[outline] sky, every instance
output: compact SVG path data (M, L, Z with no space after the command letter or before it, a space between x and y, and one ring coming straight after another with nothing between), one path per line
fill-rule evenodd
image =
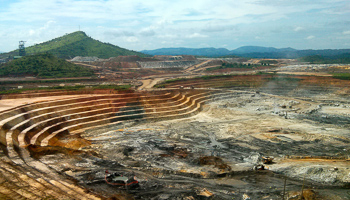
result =
M43 42L80 30L95 39L135 51L175 47L202 48L212 47L217 48L226 48L230 50L249 45L282 48L290 47L297 49L350 49L350 0L0 0L0 51L11 51L18 48L18 42L22 40L29 46Z

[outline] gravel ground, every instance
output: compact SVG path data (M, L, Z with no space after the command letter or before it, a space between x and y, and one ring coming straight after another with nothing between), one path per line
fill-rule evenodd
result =
M108 197L119 194L130 195L137 199L202 199L204 190L211 193L214 199L242 199L244 193L254 199L281 199L283 191L284 180L287 180L286 190L290 196L300 191L305 178L304 188L312 190L318 199L349 199L348 189L350 180L350 163L344 159L350 157L349 138L350 134L348 125L350 109L348 104L344 103L340 105L331 103L326 106L321 102L304 100L261 94L242 94L234 98L214 101L204 106L204 111L191 118L148 123L144 122L127 122L123 124L87 132L83 137L91 141L93 145L83 148L85 153L76 157L69 157L62 154L61 159L51 156L42 156L41 161L64 173L77 179L83 185ZM142 186L136 190L127 190L107 185L104 181L104 173L106 169L123 173L127 176L136 175ZM273 164L268 165L269 170L261 171L252 171L254 165L261 163L261 156L271 156L275 158ZM66 162L60 162L64 158Z

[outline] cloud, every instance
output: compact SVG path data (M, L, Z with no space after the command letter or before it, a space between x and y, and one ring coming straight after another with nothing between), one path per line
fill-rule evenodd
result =
M235 25L226 24L224 25L214 25L210 24L208 25L204 28L201 30L204 32L210 32L208 33L215 32L221 32L233 30L238 30L237 26Z
M198 38L206 38L210 36L200 34L198 33L194 33L190 35L185 36L187 37L185 38L191 38L189 39Z
M299 27L294 28L294 31L297 32L304 30L304 28L299 26Z
M350 13L350 4L348 2L340 0L337 1L341 3L343 2L345 4L341 6L337 6L331 7L328 9L323 11L323 13L335 15L339 15L348 14Z
M140 31L139 34L142 36L148 37L153 36L156 34L154 30L152 29L158 29L154 27L155 28L151 27L148 27L150 28L145 28Z
M35 31L34 30L30 30L29 32L29 36L33 36L35 33Z
M203 12L199 12L199 11L192 8L189 8L189 10L188 8L186 12L188 13L184 15L188 16L198 16L203 15Z
M0 0L0 38L2 50L12 50L17 47L18 40L35 41L45 41L78 30L78 26L82 25L82 30L94 38L128 48L151 48L164 47L161 42L175 40L182 41L179 45L186 45L196 47L201 45L197 39L218 48L222 44L229 44L228 48L233 49L239 46L251 43L255 36L261 36L263 40L254 40L261 45L271 46L278 45L284 45L288 46L295 45L294 48L313 48L310 43L305 43L305 39L324 38L331 35L343 35L338 45L329 40L316 45L319 47L324 44L324 48L338 48L348 41L349 30L343 29L350 23L349 0L296 0L292 1L280 0L198 0L194 1L182 0L175 0L171 1L157 0L144 1L138 0L57 0L53 1L31 0L20 0L10 1ZM275 29L280 31L270 32ZM304 31L308 35L303 35Z
M311 40L315 38L315 36L311 35L306 38L307 40Z
M160 35L156 36L159 38L163 38L174 39L179 37L179 35L171 34L166 34L164 35Z
M132 43L138 42L140 40L136 37L132 36L131 37L127 37L126 40L127 42Z
M49 21L48 21L44 24L45 25L41 27L34 30L35 29L30 29L29 32L29 36L38 36L45 32L47 32L50 28L50 27L56 23L55 21L51 20Z
M124 30L112 30L108 31L105 32L103 33L107 36L118 37L127 37L136 35L132 32Z

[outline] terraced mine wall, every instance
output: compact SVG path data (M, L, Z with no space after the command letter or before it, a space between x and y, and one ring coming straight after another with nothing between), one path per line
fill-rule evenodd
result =
M350 156L292 156L288 155L283 158L288 159L301 159L299 160L306 159L315 159L332 160L349 160L350 162Z
M234 199L241 199L242 193L248 189L256 196L263 194L267 196L277 192L264 184L283 185L284 177L279 177L271 172L233 171L224 159L238 159L247 158L251 163L255 154L250 154L251 149L234 146L238 140L233 139L231 144L228 139L217 138L210 132L226 128L210 118L202 122L196 120L203 115L178 121L182 123L188 120L190 124L183 127L172 124L172 129L165 128L169 122L155 123L153 122L171 119L179 119L192 116L203 110L212 110L212 106L203 104L224 99L233 103L240 102L239 98L250 101L257 92L197 88L195 89L169 89L149 91L125 91L114 94L112 90L99 90L88 93L51 92L46 94L57 97L47 100L36 101L0 112L0 139L3 150L0 162L0 178L7 177L1 186L0 199L100 199L92 192L96 187L99 195L120 190L104 183L105 169L122 171L124 176L135 172L142 188L137 190L135 199L162 199L164 191L175 193L162 184L174 183L181 187L190 180L189 190L175 188L178 196L185 194L196 199L204 199L193 192L204 187L223 199L232 199L232 192L219 193L224 186L227 191L238 191ZM333 174L343 172L342 164L348 162L349 156L303 156L308 151L294 150L295 156L285 156L280 159L328 159L333 162L339 160L337 168L328 168L327 172ZM202 156L214 151L208 146L212 144L230 145L216 152L224 152L223 159L213 156ZM234 180L253 180L251 185L246 181L242 187L231 186L232 181L226 177L236 176ZM160 163L165 167L150 166L142 163L143 159L156 159L156 163ZM289 144L284 140L283 145L292 149L307 144L303 141ZM211 171L185 171L181 166L190 166ZM246 119L230 118L234 115L227 115L227 122L232 124ZM227 102L215 104L220 112L219 116L227 113L222 108ZM248 140L253 145L269 146L256 139ZM41 97L45 94L32 92L23 97ZM174 143L174 138L178 138L178 132L186 133L181 141ZM194 152L202 152L195 149L199 146L205 150L196 159ZM266 152L275 151L276 147L273 142ZM264 102L269 98L254 98L254 101ZM114 161L122 163L133 168L123 168ZM68 177L74 177L74 181L63 176L67 170ZM229 180L226 186L221 185L223 179ZM233 77L237 82L247 77ZM285 132L281 129L276 129L286 134L292 135L292 131ZM206 183L218 179L218 184ZM211 86L204 81L198 85ZM256 183L256 176L264 181ZM84 185L85 189L80 188L77 184ZM289 190L296 188L296 186L289 186ZM247 107L256 109L254 104ZM153 152L147 156L143 152ZM118 152L123 157L115 157ZM156 125L149 127L148 122ZM281 152L290 152L287 148ZM98 155L105 155L102 160ZM135 159L130 162L129 156ZM193 84L192 80L185 84ZM182 83L174 83L174 87ZM255 119L247 116L247 120ZM300 183L296 189L302 188ZM243 103L238 105L242 109ZM227 82L229 78L221 81ZM169 137L169 141L163 139Z
M44 97L55 96L74 95L94 94L119 94L128 93L132 91L130 90L118 90L110 89L112 90L106 89L97 90L87 89L82 89L84 90L70 91L46 91L44 90L39 92L37 91L29 91L24 93L16 94L12 94L0 95L0 99L12 99L27 98Z
M189 55L174 56L164 55L156 55L152 58L159 60L165 61L168 60L168 61L171 60L184 60L188 61L197 60L197 58L195 56Z
M228 88L238 90L259 91L265 93L280 95L297 96L297 97L314 96L336 92L348 95L350 83L348 80L342 80L331 77L298 76L288 76L258 75L239 75L233 76L210 77L198 79L193 79L177 80L170 82L164 82L159 84L161 87L166 88L192 87L197 88Z
M23 185L27 188L16 187L15 182L10 182L6 187L9 192L14 188L23 191L19 193L11 192L4 194L0 193L0 199L36 199L42 199L46 197L52 197L52 199L74 199L99 199L99 197L84 191L72 181L66 180L50 168L36 159L47 154L61 153L70 155L91 144L89 140L82 138L82 134L94 130L98 130L108 126L113 126L131 122L150 122L188 117L195 115L202 110L204 103L219 98L229 98L236 94L222 90L214 90L172 89L167 90L149 91L124 91L113 94L111 90L98 90L85 93L80 91L62 92L46 92L47 96L56 96L50 100L43 100L29 103L0 112L0 141L3 152L0 152L7 161L0 160L0 175L11 177L19 176L11 173L14 171L24 177ZM41 93L31 93L14 96L11 98L32 97L40 97L45 96L45 92ZM3 171L5 165L11 172Z
M193 65L195 65L199 63L198 59L193 61L169 61L151 62L138 62L141 68L187 68Z
M7 146L9 155L16 155L15 149L22 154L26 151L28 146L33 145L37 147L54 146L61 146L66 147L67 143L60 141L61 138L79 138L81 133L88 129L94 128L111 124L116 124L130 120L161 120L188 117L201 111L203 103L216 95L220 95L221 91L193 90L164 90L149 92L137 92L131 91L113 94L108 90L101 90L89 95L80 95L83 93L78 92L74 95L67 96L62 99L27 104L0 112L0 141L2 145ZM36 97L44 95L44 94L29 93L23 97ZM68 93L60 92L52 92L52 95L62 95L63 98ZM89 144L86 141L84 145ZM79 144L76 148L80 148Z

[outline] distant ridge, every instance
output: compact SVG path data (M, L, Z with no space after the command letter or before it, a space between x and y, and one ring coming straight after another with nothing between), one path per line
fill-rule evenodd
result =
M142 57L148 56L142 53L125 49L108 43L104 43L94 39L88 36L82 31L77 31L51 40L43 43L32 46L26 48L27 55L29 55L48 52L58 57L68 59L74 58L76 56L88 56L90 57L95 56L101 58L107 58L120 56L135 55ZM18 50L16 50L11 52L0 55L0 58L5 58L9 56L18 56Z
M297 50L289 47L287 48L280 48L280 49L272 47L248 46L243 46L231 51L225 48L165 48L153 50L145 50L140 52L152 55L188 55L203 56L212 57L235 56L255 58L284 58L293 59L302 57L315 55L326 56L336 56L345 54L350 53L350 49L336 49L314 50Z
M241 54L250 53L268 53L279 52L292 51L296 51L295 49L291 48L284 48L278 49L273 47L269 47L251 46L243 46L231 51L231 53Z
M143 53L153 55L186 55L205 56L218 56L229 55L230 53L230 51L225 48L197 48L199 49L193 48L184 48L180 47L182 48L164 48L153 50L146 50L140 51Z
M251 53L273 53L289 51L298 51L296 50L291 48L287 48L279 49L271 47L249 46L244 46L242 47L241 47L231 51L225 48L164 48L153 50L145 50L141 51L141 52L152 55L185 55L206 56L213 57L218 56L218 57L230 55L239 55Z

